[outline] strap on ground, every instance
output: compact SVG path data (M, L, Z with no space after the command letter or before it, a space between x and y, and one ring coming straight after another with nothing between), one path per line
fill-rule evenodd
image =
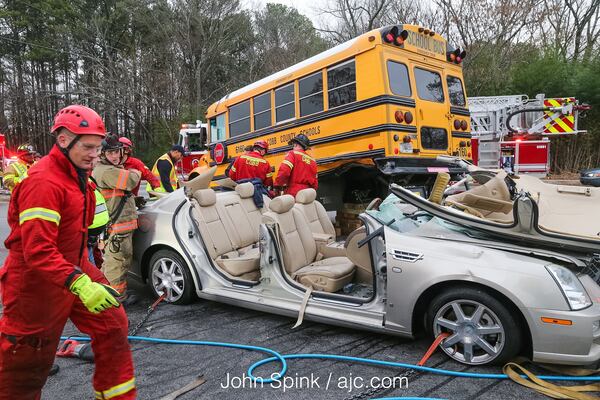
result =
M582 392L600 392L600 383L572 386L559 386L540 379L534 374L522 366L513 362L506 364L503 368L504 373L513 381L521 385L532 389L549 397L556 399L589 400L597 400L600 398ZM520 374L526 375L530 380L523 378ZM581 369L575 369L578 373L582 373Z
M199 375L191 382L185 386L161 398L160 400L174 400L180 396L192 390L205 383L207 381L203 377L203 375Z

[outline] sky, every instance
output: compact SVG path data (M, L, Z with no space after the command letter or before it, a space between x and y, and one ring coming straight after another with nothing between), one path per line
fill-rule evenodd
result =
M242 3L246 9L255 9L262 8L267 3L278 3L297 9L302 14L308 17L313 23L314 27L319 27L323 26L324 18L325 18L319 10L319 2L315 2L314 0L243 0ZM326 0L322 0L321 4L323 5Z

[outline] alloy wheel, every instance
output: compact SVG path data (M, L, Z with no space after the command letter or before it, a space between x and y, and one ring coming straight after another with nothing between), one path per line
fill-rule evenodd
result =
M160 295L166 292L166 296L165 300L168 302L175 302L181 298L185 289L185 280L182 266L174 260L169 258L158 258L152 266L151 278L153 287L156 293Z
M476 365L490 363L500 355L505 343L506 334L501 321L495 313L484 305L476 301L463 299L450 301L438 309L433 321L433 332L436 337L442 333L450 334L440 345L443 351L452 358L462 363Z

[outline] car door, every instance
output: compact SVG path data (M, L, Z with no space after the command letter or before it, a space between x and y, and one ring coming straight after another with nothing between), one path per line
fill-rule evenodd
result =
M450 154L450 146L451 142L450 138L451 126L449 103L445 89L443 72L429 65L424 65L413 61L411 65L416 93L415 99L416 103L416 119L419 132L418 133L421 155L426 156L430 156L445 155Z

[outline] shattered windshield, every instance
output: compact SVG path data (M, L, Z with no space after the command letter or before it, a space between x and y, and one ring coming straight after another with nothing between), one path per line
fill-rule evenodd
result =
M403 201L394 194L390 194L380 205L378 209L367 210L366 213L373 217L383 224L388 226L392 229L402 233L408 233L413 232L420 236L448 236L452 234L459 235L465 235L473 238L486 239L490 236L467 227L444 220ZM394 222L390 224L393 219Z

